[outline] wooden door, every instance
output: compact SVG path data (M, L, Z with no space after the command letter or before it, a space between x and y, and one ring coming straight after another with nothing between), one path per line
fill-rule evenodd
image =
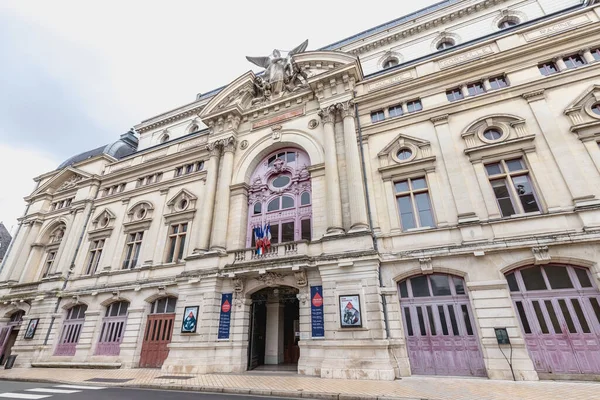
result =
M140 362L140 367L145 368L161 368L169 353L168 345L171 341L174 322L176 313L171 314L152 314L148 316L147 323L142 346Z
M402 315L406 333L408 353L413 374L434 375L485 376L487 375L474 325L473 317L465 290L464 281L460 278L447 275L436 274L429 276L417 276L400 283Z
M266 302L253 302L250 317L249 353L248 362L248 370L251 370L259 366L264 364L265 352L266 324Z
M120 353L120 347L124 334L127 320L127 316L107 317L104 318L100 336L96 350L96 355L113 356L118 356Z
M512 296L528 350L537 372L557 374L600 374L600 295L594 287L586 270L565 266L550 265L542 267L536 266L517 271L507 275Z

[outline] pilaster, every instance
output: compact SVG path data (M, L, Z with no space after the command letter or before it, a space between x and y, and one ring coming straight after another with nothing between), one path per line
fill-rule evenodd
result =
M338 171L336 150L334 125L335 121L335 106L330 106L319 111L319 115L323 123L324 133L325 165L325 173L327 194L326 198L327 208L327 231L326 235L335 235L343 233L342 212L340 185Z
M198 222L193 229L192 236L195 242L193 254L201 254L208 251L209 247L214 211L214 207L217 188L217 182L222 146L219 140L208 145L209 155L209 161L207 167L207 178L205 188L205 192L203 204L198 209L202 211Z
M223 140L222 143L224 155L221 170L218 181L217 194L219 200L214 207L215 211L213 219L210 250L219 253L224 253L226 250L227 233L229 216L230 194L230 188L233 170L234 153L235 153L237 142L233 136Z

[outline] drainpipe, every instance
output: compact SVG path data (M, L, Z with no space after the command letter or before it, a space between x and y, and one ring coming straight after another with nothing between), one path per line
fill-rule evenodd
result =
M75 266L75 262L83 241L84 236L93 210L93 206L91 206L88 212L81 232L78 241L67 275L63 284L61 288L61 293L65 290L68 283L70 277ZM44 341L44 345L47 345L56 317L54 316L59 310L62 297L58 297L56 304ZM97 186L95 192L91 201L93 203L97 198L99 191Z
M370 202L368 185L366 171L365 158L363 146L362 130L358 112L358 107L355 101L354 106L357 125L358 135L360 146L359 145L361 159L363 180L365 191L367 209L368 219L370 229L374 248L379 254L377 239L373 230L374 229ZM387 304L386 299L384 294L381 294L382 305L383 309L385 330L387 340L390 336L388 320ZM380 288L384 287L383 284L380 267L378 271L378 276ZM353 91L353 101L356 96L356 91Z
M7 261L14 243L16 240L21 229L22 225L22 224L23 223L19 224L16 232L14 237L12 238L8 248L6 252L3 260L1 264L0 265L0 272L2 271ZM27 216L31 203L28 203L25 211L24 216ZM39 187L40 181L38 181L34 189L34 193Z

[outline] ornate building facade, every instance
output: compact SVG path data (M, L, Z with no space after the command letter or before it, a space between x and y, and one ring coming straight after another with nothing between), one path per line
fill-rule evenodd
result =
M600 6L577 0L448 0L312 52L303 44L283 57L280 53L248 59L266 68L265 74L245 73L224 87L196 97L195 101L144 121L113 144L75 156L53 171L36 178L37 188L26 200L28 207L0 272L0 343L4 355L17 354L17 366L159 367L170 373L240 372L268 365L289 364L301 374L333 378L390 380L413 374L479 376L522 380L600 376L600 31Z

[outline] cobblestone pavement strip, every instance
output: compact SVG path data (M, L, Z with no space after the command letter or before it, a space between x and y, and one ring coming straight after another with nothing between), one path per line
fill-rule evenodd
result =
M204 375L188 374L167 374L170 376L192 377L189 379L157 378L166 374L157 369L107 370L79 369L49 369L41 368L17 369L0 370L0 379L9 380L43 381L64 383L94 385L89 380L94 378L113 379L132 379L123 383L102 383L102 386L111 386L253 394L300 398L314 398L332 400L423 400L600 400L600 383L588 382L554 382L550 381L530 382L518 382L477 379L429 377L410 377L395 381L368 381L327 379L283 374L279 376L270 375L266 376L245 374L210 374Z

